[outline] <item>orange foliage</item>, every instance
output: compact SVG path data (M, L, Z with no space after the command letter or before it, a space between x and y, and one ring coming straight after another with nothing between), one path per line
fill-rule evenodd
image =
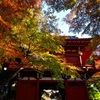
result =
M91 78L100 78L100 71L98 72L97 72L91 76L93 77Z
M2 0L0 3L0 51L3 55L4 56L0 57L0 64L3 65L1 64L5 61L9 61L9 59L13 59L12 62L13 60L14 62L14 58L18 58L22 59L23 62L28 63L28 59L24 57L24 54L18 49L15 47L19 47L19 44L13 40L11 33L11 26L10 26L13 21L14 17L13 15L15 15L19 17L20 19L22 16L22 14L26 14L27 12L27 8L34 7L39 8L41 3L41 0ZM9 36L10 38L10 40L5 38L7 37L5 36ZM12 63L13 65L13 62Z
M36 6L36 4L38 8L39 7L41 3L41 0L35 1L37 0L2 0L2 3L0 3L0 9L1 9L0 13L1 17L0 15L0 20L3 24L8 25L7 22L9 22L10 23L12 19L13 21L13 14L15 14L20 17L21 17L22 13L25 13L27 8L29 8L31 4L31 6Z

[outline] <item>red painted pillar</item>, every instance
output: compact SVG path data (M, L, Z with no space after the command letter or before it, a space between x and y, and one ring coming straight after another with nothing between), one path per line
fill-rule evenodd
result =
M37 79L37 85L36 96L36 100L39 100L39 79Z
M84 83L86 92L86 100L89 100L89 96L87 86L86 80Z
M19 96L20 86L20 80L18 80L17 89L16 93L16 97L15 100L18 100Z

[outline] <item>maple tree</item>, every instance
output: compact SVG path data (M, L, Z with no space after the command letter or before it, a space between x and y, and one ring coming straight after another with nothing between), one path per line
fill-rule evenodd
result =
M29 4L29 2L28 5L28 7L26 1L22 0L23 1L17 0L2 0L0 3L0 10L1 8L0 15L0 60L0 65L3 66L5 62L9 64L9 68L18 68L18 69L1 87L1 89L14 77L16 76L19 71L25 68L30 67L34 69L34 70L42 73L45 69L50 69L52 73L52 77L60 79L61 78L66 74L67 74L73 77L73 78L78 77L80 77L76 70L82 70L73 66L69 65L65 63L64 59L60 56L53 55L52 53L60 53L64 52L64 50L62 46L63 42L62 44L63 38L62 40L59 36L53 35L51 34L55 32L56 34L57 30L57 29L55 24L53 24L56 20L56 19L52 14L44 17L41 10L37 8L40 6L36 6L36 2L35 1L31 7ZM20 59L20 63L17 62L16 59ZM40 4L40 0L39 3L37 1L38 5ZM35 7L33 10L33 6Z

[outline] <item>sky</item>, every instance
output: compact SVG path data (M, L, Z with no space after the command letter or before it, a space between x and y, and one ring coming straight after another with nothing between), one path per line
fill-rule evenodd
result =
M77 34L79 33L75 34L74 35L71 31L69 34L69 28L70 26L63 21L63 18L71 11L69 10L65 11L62 11L58 13L59 12L55 12L54 14L57 18L58 20L59 18L58 23L58 27L62 32L60 35L64 36L62 35L67 36L75 36L79 38L91 38L91 36L85 35L81 35L81 33ZM43 10L47 10L48 7L45 2L43 2L43 6L44 6Z

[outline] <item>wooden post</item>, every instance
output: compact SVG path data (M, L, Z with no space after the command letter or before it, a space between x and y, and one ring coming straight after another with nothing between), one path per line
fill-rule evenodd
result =
M37 80L37 85L36 96L36 100L39 100L39 77Z
M84 83L86 94L86 100L89 100L89 96L87 86L87 84L85 80Z

